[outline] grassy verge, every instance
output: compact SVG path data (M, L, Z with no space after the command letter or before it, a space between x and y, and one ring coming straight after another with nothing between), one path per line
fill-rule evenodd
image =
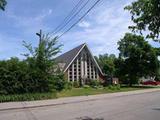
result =
M29 94L25 94L13 95L0 95L0 102L4 102L17 101L26 101L41 100L48 99L57 98L57 94L55 93L27 93Z
M99 94L113 93L118 92L124 92L138 90L153 88L159 88L156 86L157 87L149 86L132 86L134 87L121 86L121 88L111 87L113 88L108 87L104 88L90 88L92 87L86 88L74 88L70 90L64 90L60 92L56 93L57 92L51 93L31 93L27 94L13 95L0 95L0 103L2 102L19 101L29 101L38 100L53 99L59 97L64 97L79 96L83 96Z
M124 92L138 90L153 88L157 88L158 87L146 86L135 86L131 87L123 86L119 89L113 88L111 89L107 87L105 88L97 88L99 89L91 88L74 88L70 90L64 90L56 95L59 97L63 97L78 96L92 95L99 94L113 93L118 92Z

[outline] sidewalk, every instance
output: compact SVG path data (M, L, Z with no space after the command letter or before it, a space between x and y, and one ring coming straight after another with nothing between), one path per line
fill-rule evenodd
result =
M54 106L66 104L71 104L76 103L89 101L93 101L103 99L108 99L116 97L121 97L125 96L141 94L145 93L156 92L160 92L160 88L155 88L153 89L139 90L126 92L110 93L106 94L94 95L86 96L70 97L54 99L46 100L33 101L15 102L0 103L0 111L13 110L19 109L32 108L45 107L50 106Z

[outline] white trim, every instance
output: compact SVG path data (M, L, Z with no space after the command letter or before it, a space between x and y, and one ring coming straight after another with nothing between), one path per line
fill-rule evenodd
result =
M99 70L102 75L103 75L103 73L100 67L95 59L92 54L89 48L87 47L89 46L86 46L90 53L92 58L94 61Z
M91 59L89 57L89 78L91 79L92 78L91 75Z
M74 64L72 64L72 82L74 82L74 75L75 77L74 70Z
M69 65L68 63L68 65L64 71L65 73L68 68L73 62L79 54L83 49L86 44L86 42L75 56L70 63Z
M67 73L68 77L68 82L70 82L70 72L69 68Z
M77 58L76 63L76 79L78 82L79 78L79 73L78 69L79 63Z

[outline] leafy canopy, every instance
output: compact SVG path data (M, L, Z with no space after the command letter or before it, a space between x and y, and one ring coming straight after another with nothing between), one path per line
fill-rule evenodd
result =
M4 11L5 9L6 4L7 4L6 0L0 0L0 9Z
M57 38L53 38L48 34L44 35L43 35L39 43L38 47L33 48L31 44L27 44L24 40L24 44L23 45L29 50L29 54L24 54L27 58L28 64L30 65L31 69L31 70L35 70L38 74L36 75L43 81L47 81L49 89L49 90L54 89L58 90L59 91L63 89L64 89L65 81L64 76L59 70L58 72L57 63L55 61L55 57L60 51L60 49L62 45L58 45L57 42ZM42 86L43 88L43 85Z
M55 63L54 59L55 55L57 55L60 51L60 49L62 45L57 45L57 38L53 38L47 34L48 35L43 35L41 39L41 41L38 46L38 47L33 48L31 44L27 44L24 40L23 43L23 45L28 49L29 53L23 55L26 56L28 59L33 58L35 61L36 68L37 66L41 71L48 72L52 69L53 69Z
M56 62L55 64L54 59L55 56L60 50L61 45L57 45L57 40L56 38L52 38L47 35L43 35L42 40L39 44L39 46L35 48L33 48L31 44L26 44L28 43L24 42L24 46L28 49L30 53L24 55L28 58L24 60L20 60L17 58L11 58L10 60L0 61L0 95L3 94L15 94L32 93L47 92L51 92L56 90L59 91L63 89L64 89L65 85L64 75L59 72L60 73L55 72L54 70L56 66Z
M99 58L96 58L96 59L101 67L103 72L108 75L110 76L114 76L115 68L114 62L116 58L117 57L113 54L107 55L109 54L105 54L103 55L99 55Z
M131 18L134 23L134 25L133 26L129 26L130 30L131 28L132 30L137 32L138 31L142 34L143 31L149 31L149 32L146 37L149 38L156 39L158 40L160 32L160 0L138 0L134 2L130 5L125 7L126 10L130 11L130 12L132 16Z
M137 82L138 78L145 76L154 76L156 73L158 69L158 60L156 51L148 42L144 40L144 37L129 33L126 33L124 37L118 43L119 47L118 48L120 52L119 57L124 61L123 64L121 63L123 66L123 68L121 65L122 70L121 72L126 76L128 77L130 85Z

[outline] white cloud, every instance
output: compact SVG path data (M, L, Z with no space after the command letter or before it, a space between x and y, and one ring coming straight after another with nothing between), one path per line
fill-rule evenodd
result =
M13 32L10 32L10 31L3 34L0 34L0 55L1 53L0 59L4 59L12 57L12 56L16 56L20 58L23 58L21 54L24 53L26 53L26 49L22 46L22 41L25 40L30 43L31 42L35 47L35 43L37 43L37 40L33 41L36 36L35 37L35 32L39 31L39 29L42 29L47 30L48 27L46 26L44 21L52 14L52 9L42 9L37 15L33 15L33 14L28 16L20 14L18 15L16 12L12 11L6 11L6 15L5 17L9 18L9 22L13 23L12 24L11 28L14 28ZM16 33L17 31L17 35Z
M76 28L66 34L62 37L60 42L64 44L63 50L62 51L64 52L76 46L85 42L87 43L94 55L102 54L107 53L111 53L118 54L117 46L117 42L122 36L123 38L124 33L128 31L128 25L131 24L130 17L129 13L124 11L124 5L129 4L129 2L127 1L133 1L134 0L124 0L120 1L115 0L111 1L109 1L98 6L82 21L78 24ZM54 24L57 24L60 19L60 18L65 16L58 15L61 14L54 9L54 16L50 16L53 14L53 10L51 9L46 8L39 10L38 14L32 14L28 16L22 15L24 14L19 15L14 11L10 12L6 11L5 13L9 19L13 24L12 28L16 28L16 31L22 35L20 37L19 34L15 35L11 35L6 36L4 35L0 35L0 44L2 45L0 49L0 53L3 53L4 57L3 58L7 57L5 56L19 55L23 49L21 45L23 40L33 40L35 36L35 32L39 31L39 29L42 29L50 32L53 28ZM12 40L16 41L18 42L12 42ZM62 16L59 18L56 16ZM35 41L31 41L34 44ZM17 46L21 46L19 47L17 49ZM10 37L14 36L14 38Z
M79 27L86 28L90 27L90 23L86 21L81 21L78 25Z
M124 4L118 4L118 6L116 5L109 6L109 5L102 6L102 9L99 8L96 12L97 13L93 13L89 16L90 20L87 20L87 22L93 25L89 27L83 27L82 31L78 30L79 31L73 31L69 33L64 36L62 42L63 42L65 46L69 46L74 47L84 42L88 43L89 46L93 52L94 55L102 54L107 53L111 54L112 53L118 55L117 44L121 37L122 38L125 33L129 31L128 28L128 27L132 22L130 21L130 17L129 13L125 12L124 9ZM70 48L66 47L65 50L69 50ZM68 43L66 42L70 42L73 44L71 45ZM84 24L83 22L83 24L82 27Z
M48 10L48 15L52 14L53 10L51 9Z
M15 13L11 12L11 11L7 13L7 16L11 19L13 19L14 24L12 25L16 25L15 26L24 30L24 32L29 33L29 34L39 30L39 29L43 29L47 30L48 29L47 26L45 26L44 20L48 18L47 17L51 15L53 10L51 9L43 9L38 15L32 16L28 16L16 15Z

